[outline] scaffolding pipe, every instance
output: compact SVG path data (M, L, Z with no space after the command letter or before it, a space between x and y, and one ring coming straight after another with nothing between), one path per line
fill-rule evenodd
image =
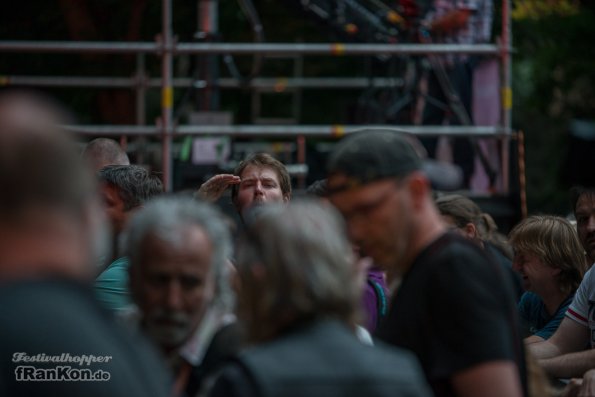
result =
M147 78L145 70L145 54L139 53L136 56L136 73L134 77L135 91L135 105L136 125L139 126L145 125L146 121L146 80ZM137 162L141 164L144 162L144 151L141 150L137 152ZM143 148L146 142L145 137L139 137L137 143Z
M204 42L211 42L219 34L218 17L219 5L217 0L198 0L198 23L200 30L197 36ZM198 75L203 81L207 82L216 81L219 77L218 67L219 63L218 57L214 55L202 56L196 57ZM204 84L198 94L196 105L200 111L218 110L219 106L219 94L218 87L211 84Z
M2 76L2 85L11 85L41 87L66 87L75 88L79 87L83 88L135 88L139 83L136 78L120 77L87 77L57 76ZM161 79L158 79L154 87L161 87Z
M162 93L161 135L162 143L162 162L163 182L166 192L172 191L172 163L170 150L173 128L172 117L173 119L173 102L172 71L173 55L171 50L173 46L172 21L172 0L162 0L163 7L162 30L161 40L162 48Z
M512 92L511 51L507 49L512 45L511 16L511 0L503 0L502 9L502 47L500 56L502 61L502 76L503 82L501 110L502 108L502 125L505 129L510 130L512 122L511 111L512 113ZM509 194L510 188L509 174L510 148L510 141L509 137L504 137L501 141L501 162L502 190L505 194Z
M136 61L136 75L130 80L131 85L128 87L134 87L135 91L136 125L145 125L146 113L145 109L146 105L145 101L147 84L146 85L147 78L145 72L145 60L143 54L137 54Z
M153 53L158 54L166 51L171 54L227 54L252 55L256 54L277 55L329 55L333 56L356 55L400 54L423 56L429 54L469 54L498 56L501 52L511 50L492 44L372 44L332 43L309 44L295 43L171 43L164 45L159 43L141 42L108 42L44 41L40 42L30 41L0 41L0 52L71 53Z
M294 138L298 136L336 138L365 129L376 129L389 130L421 136L466 136L482 138L508 136L511 131L495 126L410 126L378 125L373 125L237 125L187 125L174 127L168 137L175 137L201 135L214 135L231 136L243 138L261 137ZM157 134L163 130L156 126L110 125L84 125L78 126L64 126L69 131L83 135L101 135L105 136L118 135L140 136Z
M0 52L18 52L49 53L74 53L78 54L85 53L111 53L115 54L146 53L158 53L162 50L158 44L151 42L106 42L84 41L12 41L0 41Z
M423 44L373 44L331 43L311 44L289 43L208 43L201 44L188 43L179 43L174 50L179 54L192 53L227 53L251 55L256 54L279 55L364 55L391 54L424 55L431 53L439 54L458 53L484 55L499 55L501 50L497 45L485 44L468 45L454 44L427 45Z
M277 92L281 92L287 89L299 88L316 89L363 89L372 87L381 88L394 88L403 86L403 80L399 78L339 78L330 77L326 78L255 78L246 83L233 78L220 78L217 82L211 83L204 80L195 80L191 78L172 78L172 86L178 88L187 88L191 86L198 89L206 88L210 86L224 89L249 88L271 89ZM0 77L2 85L12 85L41 87L122 88L134 88L140 86L150 88L162 88L162 82L160 78L147 79L144 75L140 77L100 77L42 76L4 76Z

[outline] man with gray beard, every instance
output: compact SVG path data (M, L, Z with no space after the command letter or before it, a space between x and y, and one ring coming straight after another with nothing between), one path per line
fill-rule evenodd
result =
M141 328L163 352L176 377L173 393L178 396L183 391L189 396L194 396L203 384L225 359L237 351L239 347L239 339L232 310L233 298L229 282L229 257L231 253L231 245L229 233L219 213L207 203L200 203L190 198L172 196L155 199L134 215L125 232L127 252L130 259L130 284L132 296L139 310Z

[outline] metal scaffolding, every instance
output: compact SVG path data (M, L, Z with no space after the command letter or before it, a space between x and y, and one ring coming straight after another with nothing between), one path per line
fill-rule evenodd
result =
M0 52L62 53L95 53L116 54L129 53L162 54L166 52L176 55L191 54L200 54L204 55L223 54L251 55L255 54L274 55L297 55L343 56L388 54L393 55L407 55L448 54L453 53L498 56L503 50L510 51L510 48L492 44L476 44L472 45L460 44L367 44L345 43L320 43L316 44L294 43L171 43L167 44L144 42L95 42L89 41L81 42L43 41L0 41Z
M247 82L232 78L221 78L214 82L189 78L172 78L172 86L176 88L186 88L190 87L199 88L213 87L223 89L253 88L276 89L280 91L293 88L322 89L360 89L373 87L392 88L403 86L402 78L330 78L254 78ZM161 78L140 79L133 77L81 77L59 76L28 76L12 75L0 77L1 84L12 84L21 86L44 87L83 87L106 88L125 88L134 89L140 86L144 88L160 88L162 84Z
M363 129L378 129L389 130L422 136L461 136L482 138L491 137L503 137L508 136L509 131L501 127L485 126L435 126L383 125L374 124L370 125L239 125L189 125L177 126L168 132L168 137L183 136L218 135L238 137L281 138L293 138L299 136L322 138L339 138L347 134L353 133ZM92 125L64 126L67 130L81 135L128 136L148 136L158 134L163 129L158 126L93 125Z
M0 84L13 84L35 86L62 87L128 88L137 90L137 120L144 120L144 94L147 88L161 88L161 116L154 125L91 125L69 126L69 130L82 135L152 136L159 135L162 143L162 165L164 184L169 191L172 187L171 140L176 136L209 134L242 137L298 138L303 144L303 137L324 137L337 138L364 128L386 128L423 136L466 136L482 138L495 137L501 140L501 170L502 180L501 193L508 193L509 141L512 133L510 112L512 103L511 84L511 57L510 0L502 1L502 36L497 44L462 45L446 44L379 44L325 43L311 44L277 43L177 43L173 37L172 14L172 0L162 0L162 31L156 42L0 41L0 53L14 52L35 53L76 53L137 54L137 74L132 77L16 76L0 76ZM173 87L218 88L274 88L279 89L302 88L315 89L334 88L347 89L377 87L397 87L403 84L402 78L290 78L284 79L254 78L247 84L231 78L222 78L212 82L187 78L173 78L172 60L175 55L189 54L292 55L345 56L378 55L405 55L422 56L430 54L448 54L452 53L497 56L501 61L502 90L501 97L501 124L496 127L474 126L439 126L319 125L291 125L177 126L173 124ZM161 78L147 78L144 72L144 57L147 53L161 57ZM304 153L298 153L298 158L305 159Z

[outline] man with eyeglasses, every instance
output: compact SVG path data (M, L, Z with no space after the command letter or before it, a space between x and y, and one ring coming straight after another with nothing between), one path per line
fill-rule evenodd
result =
M386 271L393 298L387 316L378 329L377 336L386 342L413 351L419 358L428 380L437 396L520 396L524 394L524 365L522 343L518 333L514 302L510 299L510 284L495 263L491 262L480 249L454 233L448 233L432 200L431 173L424 171L424 164L405 136L391 131L369 130L353 134L338 143L328 162L330 200L345 217L351 238Z

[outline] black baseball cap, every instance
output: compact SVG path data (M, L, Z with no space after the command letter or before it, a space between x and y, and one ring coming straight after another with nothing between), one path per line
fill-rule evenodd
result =
M414 171L422 171L429 179L434 189L443 190L454 190L460 187L462 182L462 173L460 169L452 164L426 159L424 155L424 149L414 136L402 132L379 129L371 129L357 131L345 137L336 145L329 158L327 165L328 175L341 174L347 176L347 182L342 186L329 187L330 193L358 187L380 179L405 176Z

